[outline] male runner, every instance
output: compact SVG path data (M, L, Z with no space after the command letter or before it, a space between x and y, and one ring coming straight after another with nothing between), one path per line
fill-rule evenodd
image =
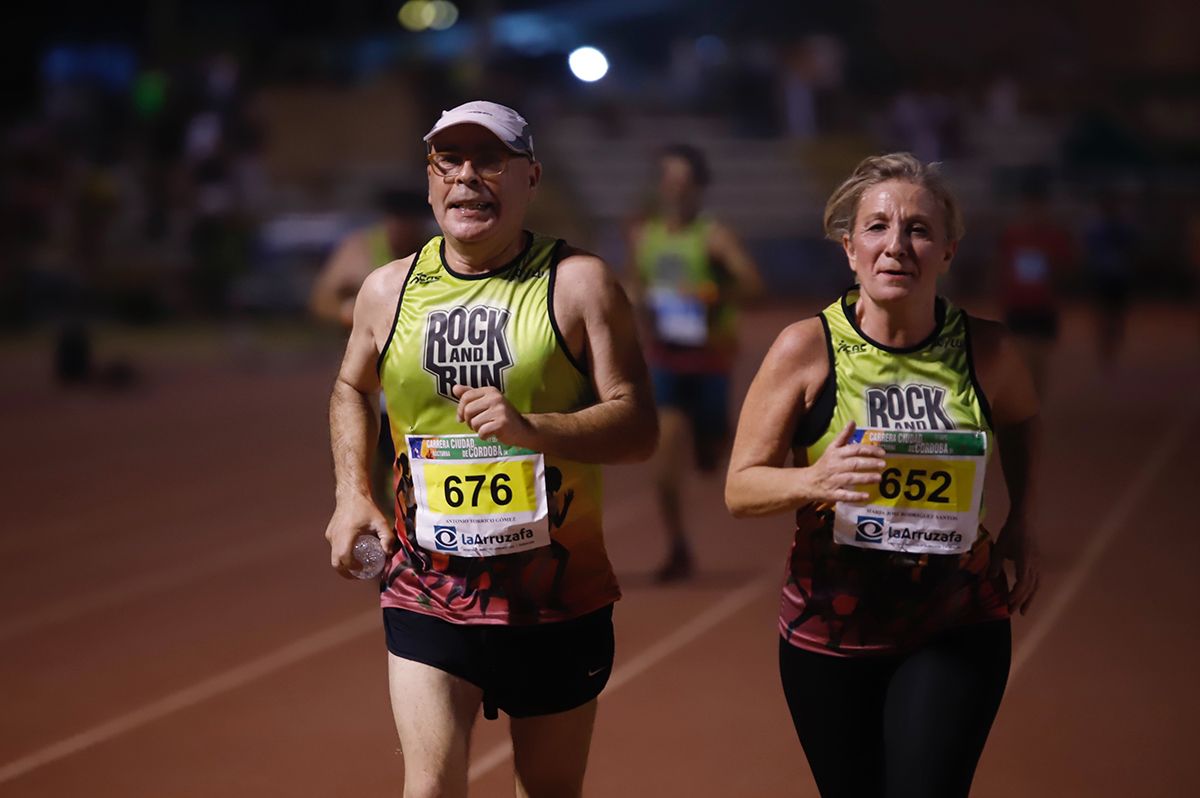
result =
M346 356L333 392L330 414L338 502L326 533L333 567L346 576L357 534L375 533L392 553L382 586L392 705L405 762L405 796L466 796L470 730L481 706L489 719L502 710L511 717L517 796L568 796L580 794L598 696L609 676L613 658L612 605L621 596L602 539L600 464L647 459L657 439L656 417L629 303L607 266L597 257L522 228L542 173L527 123L511 108L478 100L445 112L427 135L429 201L441 231L416 254L369 274L358 297ZM391 529L369 498L366 463L377 420L373 395L383 387L398 453L396 468L397 524Z

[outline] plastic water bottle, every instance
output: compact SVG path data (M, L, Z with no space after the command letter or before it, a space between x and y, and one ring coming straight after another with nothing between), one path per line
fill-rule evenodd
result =
M386 555L378 538L374 535L362 534L357 537L353 547L353 554L356 564L349 569L351 574L358 579L367 580L378 578L384 569L386 562Z

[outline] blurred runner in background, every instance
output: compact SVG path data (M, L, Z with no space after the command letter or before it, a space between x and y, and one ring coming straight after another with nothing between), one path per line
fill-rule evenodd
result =
M666 560L655 574L661 583L690 577L694 565L682 507L681 489L687 470L689 440L696 465L702 473L715 472L727 453L729 437L729 381L737 348L737 304L761 295L762 285L756 264L732 229L703 213L703 194L710 181L710 170L703 152L687 144L670 144L660 151L657 205L654 215L636 224L631 231L633 291L645 324L648 356L659 415L660 439L654 462L657 496L669 546Z
M339 325L348 332L352 329L355 298L367 276L375 269L416 252L426 242L431 215L427 198L423 193L399 188L381 190L375 200L382 217L378 222L350 233L334 249L316 278L310 298L310 311L319 319ZM392 513L395 499L391 482L395 453L387 416L386 402L381 398L381 422L376 455L372 463L371 480L373 494L381 509L388 514Z
M1065 273L1074 265L1075 255L1071 233L1054 219L1048 202L1049 188L1048 177L1031 170L1022 180L1020 207L1016 216L1002 231L998 247L1000 292L1005 324L1013 334L1031 371L1040 396L1043 392L1047 362L1059 330L1059 296Z

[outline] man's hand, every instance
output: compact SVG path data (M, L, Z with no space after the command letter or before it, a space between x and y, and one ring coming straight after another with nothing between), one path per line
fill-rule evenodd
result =
M472 388L458 384L452 387L452 393L458 400L457 419L465 423L482 438L501 442L507 445L536 449L533 445L533 428L527 419L512 406L496 387Z
M331 565L343 578L354 579L349 570L357 564L353 555L353 545L360 534L372 534L378 537L385 552L390 554L395 548L397 541L394 531L372 500L366 496L354 494L344 497L339 497L334 513L326 529L325 536L331 547Z
M855 429L854 421L849 421L815 463L804 471L811 485L810 494L814 500L831 503L841 501L859 503L867 501L870 497L858 487L879 483L886 464L884 450L878 446L849 443Z
M991 576L998 576L1003 570L1005 560L1013 560L1015 569L1015 581L1010 591L1008 604L1010 612L1020 611L1022 615L1026 614L1040 586L1040 551L1023 518L1010 516L998 536L992 549L989 570Z

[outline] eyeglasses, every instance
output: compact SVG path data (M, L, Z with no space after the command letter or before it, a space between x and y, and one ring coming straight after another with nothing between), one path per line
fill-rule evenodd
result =
M512 157L529 158L525 155L503 151L485 152L470 156L454 151L435 151L427 154L427 160L434 172L443 177L456 177L461 174L466 162L470 161L476 174L483 179L493 179L502 175Z

